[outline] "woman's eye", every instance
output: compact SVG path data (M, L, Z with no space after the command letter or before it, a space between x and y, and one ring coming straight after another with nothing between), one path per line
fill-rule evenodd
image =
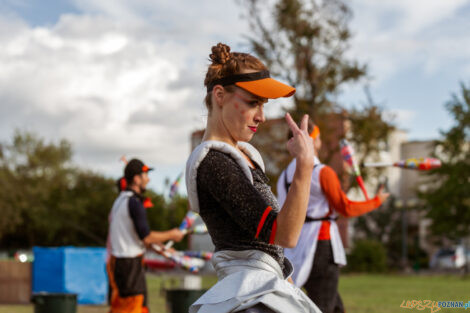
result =
M249 105L252 106L257 106L259 102L258 100L252 100L254 101L249 101Z

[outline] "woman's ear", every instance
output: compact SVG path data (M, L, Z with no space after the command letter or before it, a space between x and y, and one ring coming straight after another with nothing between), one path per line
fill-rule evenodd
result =
M215 85L212 92L215 103L218 107L222 107L225 94L225 89L220 85Z

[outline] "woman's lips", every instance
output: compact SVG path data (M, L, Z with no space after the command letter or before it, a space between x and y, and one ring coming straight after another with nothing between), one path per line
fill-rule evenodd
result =
M254 132L258 131L257 130L257 127L252 126L248 126L248 128Z

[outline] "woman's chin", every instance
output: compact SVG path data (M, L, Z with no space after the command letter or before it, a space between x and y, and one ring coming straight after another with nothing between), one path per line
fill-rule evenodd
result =
M254 134L249 134L251 135L246 135L241 137L238 141L247 142L251 141L251 138L252 140Z

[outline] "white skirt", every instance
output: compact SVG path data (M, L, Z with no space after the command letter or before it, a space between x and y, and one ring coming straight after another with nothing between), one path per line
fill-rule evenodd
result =
M218 251L213 255L212 263L220 280L190 307L189 313L215 313L236 312L250 308L259 303L263 304L275 312L280 313L321 313L317 306L298 288L284 278L281 268L276 260L266 253L257 250L231 251Z

